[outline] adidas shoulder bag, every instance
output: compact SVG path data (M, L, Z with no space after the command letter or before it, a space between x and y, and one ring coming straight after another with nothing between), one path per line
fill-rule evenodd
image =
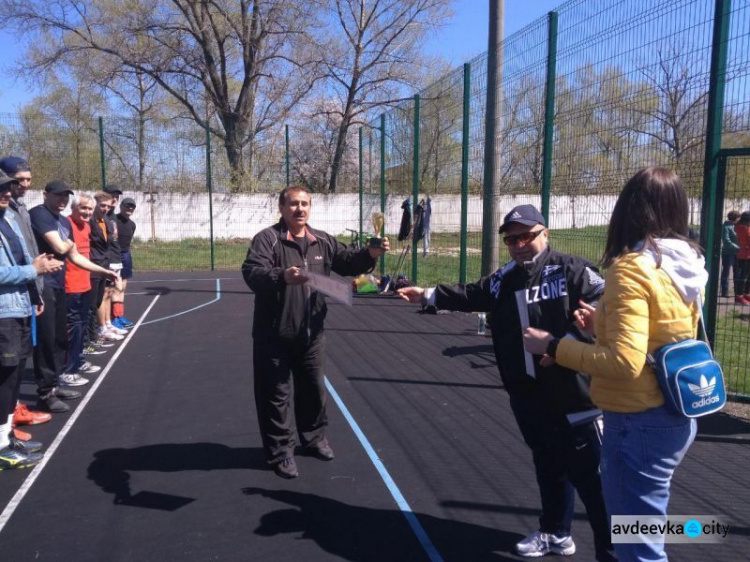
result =
M666 345L656 350L653 356L649 355L649 362L654 369L662 390L667 408L674 413L691 418L707 415L720 410L726 404L726 393L723 373L721 367L714 357L708 342L695 339L688 339L675 343ZM702 304L699 297L700 322L703 326Z

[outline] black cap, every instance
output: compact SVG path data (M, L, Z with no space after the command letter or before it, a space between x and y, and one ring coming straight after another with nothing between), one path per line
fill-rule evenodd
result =
M104 191L109 194L121 196L123 194L122 190L119 189L119 187L113 184L109 184L104 187Z
M134 208L136 207L136 203L133 198L127 197L121 201L120 206L123 207L130 207Z
M70 187L63 181L59 180L54 180L46 184L45 188L45 192L50 193L58 194L62 194L66 193L70 195L74 193Z
M0 159L0 169L8 175L14 175L19 172L26 172L30 171L30 167L27 161L19 157L11 156Z
M544 216L532 205L526 204L514 207L504 218L503 223L499 230L500 233L503 233L511 223L517 223L529 226L532 226L538 224L545 226L545 221Z
M11 188L11 183L18 180L8 176L5 172L0 169L0 191L4 191Z

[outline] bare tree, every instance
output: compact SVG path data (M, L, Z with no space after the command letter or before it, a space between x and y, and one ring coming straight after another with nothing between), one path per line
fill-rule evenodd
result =
M335 192L350 125L363 121L363 115L374 108L396 102L401 87L414 86L421 73L419 66L422 59L419 55L419 47L427 31L439 24L449 15L449 0L333 0L333 17L339 27L341 39L337 44L329 46L326 66L330 88L337 94L340 105L340 122L331 169L329 191Z
M125 4L112 0L6 0L0 8L0 19L7 25L14 25L32 35L36 46L33 67L39 70L49 69L73 57L84 57L92 51L110 57L113 64L151 78L182 106L187 115L202 127L211 126L212 133L222 139L234 180L240 180L246 169L252 169L254 138L286 117L289 111L313 86L316 76L315 62L318 51L311 42L308 30L315 23L319 3L290 0L133 0ZM206 116L214 112L220 128Z

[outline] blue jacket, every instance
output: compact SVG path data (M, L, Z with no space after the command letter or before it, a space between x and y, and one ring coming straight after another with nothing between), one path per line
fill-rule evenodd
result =
M0 318L21 318L30 316L32 312L32 307L28 284L36 280L37 272L32 263L32 259L28 252L24 238L15 219L15 214L8 209L1 220L5 220L14 230L20 242L29 265L17 265L10 250L7 239L0 233Z

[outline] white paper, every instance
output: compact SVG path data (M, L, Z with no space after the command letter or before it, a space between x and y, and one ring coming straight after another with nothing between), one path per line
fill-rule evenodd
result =
M515 292L521 327L522 336L529 324L529 319L528 308L526 300L526 289ZM526 368L526 373L533 378L537 378L536 377L533 359L533 355L524 349L525 364Z
M307 285L311 288L319 291L339 302L351 307L353 303L352 289L350 283L341 282L326 276L304 271L304 275L308 278Z

